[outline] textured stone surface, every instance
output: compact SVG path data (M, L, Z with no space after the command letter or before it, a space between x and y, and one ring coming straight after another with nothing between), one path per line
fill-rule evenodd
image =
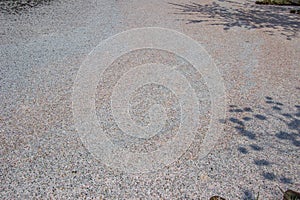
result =
M16 14L0 12L0 137L1 141L0 156L0 199L8 199L55 198L53 199L95 198L113 199L120 198L131 199L135 198L192 199L206 199L214 195L220 195L229 199L248 199L254 197L259 191L261 199L280 199L282 195L277 186L286 189L300 190L299 126L300 98L300 79L299 16L288 13L291 7L258 6L252 1L190 1L180 0L172 2L168 1L105 1L89 0L87 1L53 1L46 5L41 5ZM72 89L79 68L86 57L99 42L119 32L133 28L148 26L165 27L179 31L193 38L203 45L219 69L225 81L227 106L226 118L219 121L224 124L224 137L220 139L209 155L202 159L198 159L200 149L196 139L185 154L175 162L159 171L145 174L128 174L109 167L91 155L81 141L74 126L72 111ZM172 130L178 127L178 107L176 97L167 89L154 84L137 89L130 98L132 119L141 126L146 125L151 117L145 108L159 100L145 101L151 92L161 95L171 110L167 112L173 121L166 126L166 134L157 135L143 142L127 135L125 144L133 151L147 151L160 145L172 135ZM107 86L99 83L96 96L96 108L98 118L108 120L101 125L109 132L116 142L120 142L110 114L108 103L109 90L104 89L114 82L112 77L122 67L128 68L140 61L154 60L161 63L176 64L181 60L165 52L146 50L140 50L125 55L108 69L102 81L106 80ZM201 80L201 75L196 75L188 65L183 65L182 72L195 82L200 94L207 94L207 89ZM210 112L206 117L202 115L204 124L209 120ZM207 131L205 127L199 133ZM201 143L201 134L197 140Z

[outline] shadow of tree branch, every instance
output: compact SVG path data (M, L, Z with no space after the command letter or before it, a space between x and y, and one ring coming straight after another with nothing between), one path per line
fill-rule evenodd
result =
M189 16L190 19L184 18L187 24L208 22L210 25L223 26L224 30L227 30L234 27L242 27L249 30L254 29L265 29L265 31L272 35L276 32L278 32L283 35L289 40L296 36L299 30L300 26L300 17L297 15L289 13L289 8L285 6L268 6L256 5L253 3L243 3L234 2L226 0L219 0L219 2L225 2L230 4L233 6L222 6L220 3L214 2L210 4L203 5L199 3L190 3L186 4L168 3L173 6L176 11L173 14L185 16Z

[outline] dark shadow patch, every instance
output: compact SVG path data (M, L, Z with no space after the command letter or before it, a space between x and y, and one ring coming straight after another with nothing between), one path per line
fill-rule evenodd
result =
M240 113L244 111L241 109L230 109L229 112L233 112Z
M293 120L289 123L287 124L289 128L289 129L296 130L300 130L300 120L296 119Z
M289 133L282 131L281 131L275 135L278 138L282 140L287 140L291 141L294 146L299 147L300 145L300 141L296 139L298 138L296 137L299 137L299 134L293 133Z
M247 107L245 107L244 110L246 112L253 112L253 110L251 108Z
M280 178L280 182L281 182L285 184L293 184L293 182L291 178L283 177Z
M253 150L258 151L262 151L263 149L263 148L255 144L250 144L252 145L249 145Z
M256 114L255 116L254 114L254 117L260 120L266 120L266 117L265 116L260 114Z
M272 109L275 110L279 111L282 110L281 108L277 106L273 106Z
M253 119L249 117L243 117L242 119L245 121L249 121Z
M252 132L244 129L244 127L242 127L236 126L235 129L239 131L238 132L242 135L247 137L252 140L255 140L256 139L256 135Z
M266 101L267 104L274 104L274 101Z
M298 140L294 140L292 141L295 146L300 147L300 141Z
M277 138L285 140L293 140L294 139L291 134L290 134L286 132L281 131L275 135Z
M0 0L0 12L8 14L21 14L21 13L29 11L30 9L45 5L49 5L53 0L28 0L24 1L16 0Z
M268 172L264 172L262 175L265 179L270 180L272 181L276 179L276 175L273 173Z
M240 152L244 154L248 154L248 150L247 149L243 147L239 147L238 150Z
M287 118L292 118L292 115L288 113L284 113L281 115Z
M244 200L255 199L255 197L252 191L248 190L244 190L243 193L244 193L242 199Z
M236 118L231 118L233 117L229 118L229 122L230 121L233 123L235 123L241 126L244 126L244 123Z
M271 163L268 161L264 159L260 160L255 160L254 163L259 166L269 166Z

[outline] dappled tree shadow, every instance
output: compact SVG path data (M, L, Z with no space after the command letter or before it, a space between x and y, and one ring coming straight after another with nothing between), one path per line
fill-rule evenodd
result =
M42 5L49 4L49 3L54 0L22 0L24 1L16 0L0 0L0 12L8 14L20 14L20 13L28 11L29 9L37 7Z
M283 6L274 6L256 5L252 2L244 3L244 4L227 0L219 0L218 3L214 2L213 3L204 5L199 3L189 3L185 4L169 3L171 5L177 10L174 14L181 15L185 15L184 21L185 19L187 23L198 23L207 22L211 25L223 26L224 30L227 30L233 27L242 27L248 29L260 29L265 28L269 34L274 34L274 32L278 32L283 35L287 36L287 39L291 39L296 36L299 30L300 26L300 17L294 14L290 14L288 8ZM224 2L224 1L232 5L231 7L221 5L219 2ZM185 18L189 15L189 19Z
M244 193L242 199L244 200L255 199L255 196L252 191L251 191L247 189L242 192Z
M285 156L289 151L287 147L293 151L299 150L300 144L300 120L298 119L300 116L300 105L294 105L294 111L291 111L282 103L277 101L271 97L267 96L266 95L264 104L252 108L246 107L240 107L236 105L230 105L228 111L234 116L229 116L225 121L231 125L240 135L249 141L247 146L243 145L238 147L237 150L242 154L246 154L265 151L265 148L270 149L270 148L274 149L279 153L284 153ZM281 175L275 174L271 171L265 170L269 167L277 164L265 159L260 159L258 158L253 160L253 164L262 168L261 176L266 180L273 181L277 181L286 184L293 184L293 179ZM245 196L249 196L248 192ZM286 110L289 110L287 113Z

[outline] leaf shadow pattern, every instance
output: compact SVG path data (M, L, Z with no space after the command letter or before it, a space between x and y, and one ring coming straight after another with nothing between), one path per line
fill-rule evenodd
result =
M281 102L275 101L272 97L266 96L264 104L253 108L247 107L242 108L236 105L230 105L228 111L235 116L228 117L225 121L238 132L237 133L246 139L249 142L240 146L236 149L242 154L251 154L256 155L256 152L260 152L265 151L264 155L268 155L270 149L273 149L277 154L286 156L291 152L297 153L300 149L300 105L294 105L292 110ZM262 169L261 176L264 180L275 181L285 184L292 184L294 183L293 179L282 174L276 174L271 171L269 167L278 165L278 163L268 161L269 155L266 158L255 158L252 163L261 169ZM289 163L280 163L284 165ZM252 127L254 123L256 127ZM246 193L245 196L249 196Z
M20 14L29 10L30 9L44 5L48 5L52 1L54 0L28 0L24 1L16 0L6 0L2 1L0 0L0 12L7 14Z
M173 14L184 16L186 17L178 20L186 21L188 25L189 24L201 23L206 22L211 25L223 26L223 30L228 30L234 27L242 27L249 30L254 29L264 29L264 31L272 35L276 32L278 32L286 37L286 39L291 40L292 38L297 36L300 26L300 17L294 14L290 14L289 11L291 7L283 6L276 6L256 5L252 2L240 3L227 0L219 0L216 2L212 2L211 4L189 3L184 4L174 3L169 3L176 10ZM225 2L231 6L225 6L220 3ZM189 15L189 19L185 18Z
M246 189L242 192L244 193L242 199L244 200L255 199L255 196L252 191L251 191L247 189Z

